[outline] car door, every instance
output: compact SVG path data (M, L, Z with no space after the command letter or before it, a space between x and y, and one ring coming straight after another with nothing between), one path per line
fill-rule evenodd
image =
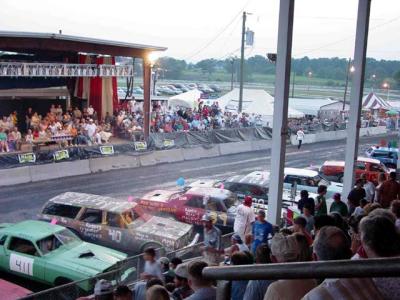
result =
M104 246L123 251L131 250L133 249L132 236L127 228L127 226L124 219L120 213L112 212L105 212L105 223L103 224L105 233L104 236Z
M370 163L369 166L368 179L373 182L378 182L378 177L380 173L385 173L385 171L381 165L381 164Z
M90 242L101 244L104 239L105 231L103 227L104 220L103 211L99 209L88 208L84 208L84 209L79 215L79 234L83 240Z
M189 224L193 224L200 225L202 224L201 220L202 216L206 213L205 206L204 197L201 195L190 195L187 200L185 204L179 207L177 213L178 220Z
M29 240L13 236L9 236L6 242L5 253L5 259L8 264L9 272L16 274L16 275L32 279L38 281L45 281L45 268L46 264L39 251L35 244Z
M356 161L355 166L355 175L356 179L359 179L361 174L366 173L367 173L367 177L369 177L369 172L365 172L367 171L367 166L365 162L360 161Z

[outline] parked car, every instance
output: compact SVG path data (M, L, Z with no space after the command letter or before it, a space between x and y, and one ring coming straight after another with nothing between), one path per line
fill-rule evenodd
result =
M183 91L179 89L174 86L175 85L169 84L171 85L167 85L166 87L173 91L176 95L183 93L181 92Z
M127 255L115 250L89 243L84 242L72 232L68 229L62 226L40 221L27 220L16 224L0 224L0 269L5 272L26 278L49 285L59 285L88 278L110 271L114 268L117 268L118 263L125 259ZM91 281L83 281L79 286L86 291L89 291L95 283ZM125 275L129 275L134 269L129 269Z
M390 171L384 164L382 164L379 160L375 159L362 157L358 157L358 158L355 164L355 176L357 180L364 172L369 180L377 184L377 180L380 173L385 173L388 178ZM325 161L320 169L320 173L325 177L331 180L339 182L343 182L343 179L345 163L344 161Z
M222 92L222 90L218 85L214 84L210 84L209 86L213 91L218 93Z
M158 91L163 94L170 95L176 95L176 93L172 90L169 88L165 86L160 86L159 88L158 86Z
M332 197L336 193L341 193L343 188L343 184L330 181L327 179L322 177L317 171L305 169L295 168L284 168L284 189L291 189L295 184L297 191L306 190L309 192L316 193L319 185L323 185L327 186L327 193L326 197Z
M378 160L383 163L386 167L390 168L395 169L397 168L397 164L399 152L399 148L390 148L386 147L372 146L366 152L367 157L373 158Z
M144 91L139 87L134 87L132 92L134 93L132 94L138 94L142 95Z
M190 90L197 89L197 84L193 83L189 83L188 85L187 83L187 86Z
M225 232L231 232L236 212L236 207L238 203L236 195L227 190L210 187L194 187L184 191L156 190L146 194L138 200L139 206L148 212L161 214L165 216L172 216L178 220L189 224L202 225L201 217L206 213L212 216L215 224Z
M137 206L136 202L122 201L108 197L72 192L66 192L51 199L45 204L39 217L44 220L51 220L54 218L61 224L71 229L84 240L122 251L132 255L141 253L148 247L158 248L164 247L168 250L176 250L188 245L191 241L193 232L192 226L184 223L164 218L143 213Z

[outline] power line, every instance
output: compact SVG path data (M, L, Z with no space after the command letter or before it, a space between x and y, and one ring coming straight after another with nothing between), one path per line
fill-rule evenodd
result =
M329 43L326 44L316 48L308 50L298 53L294 54L297 56L300 56L305 54L317 51L330 46L335 45L342 42L347 40L352 39L356 36L352 35L345 38ZM369 29L369 32L371 32L381 27L397 21L400 19L400 16L398 16L388 21L375 26Z
M221 36L230 26L241 14L252 0L248 0L244 6L240 10L230 21L227 25L222 28L211 40L202 47L196 51L192 54L184 58L184 60L188 60L196 56L200 53L207 48Z

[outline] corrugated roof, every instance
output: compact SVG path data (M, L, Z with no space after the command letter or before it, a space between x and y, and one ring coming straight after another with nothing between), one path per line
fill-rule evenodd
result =
M53 33L26 32L4 31L0 31L0 50L7 51L23 52L24 49L26 53L34 52L39 50L43 51L74 52L83 52L118 56L123 56L132 53L138 54L143 52L160 51L166 51L166 47L155 46L117 41L101 39Z

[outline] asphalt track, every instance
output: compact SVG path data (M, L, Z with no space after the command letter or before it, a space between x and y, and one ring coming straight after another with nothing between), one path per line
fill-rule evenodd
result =
M125 169L93 174L11 186L0 188L0 223L7 222L15 222L28 219L35 219L44 203L50 198L58 194L68 191L82 192L112 196L127 200L128 196L139 197L150 190L157 189L171 188L175 187L177 178L182 177L188 182L201 178L209 178L222 179L235 174L248 173L255 170L269 169L271 150L265 150L204 159L130 169ZM300 150L292 146L287 146L286 167L306 167L312 165L321 165L325 160L344 159L345 153L345 140L339 140L303 145ZM379 143L382 139L392 139L396 136L386 136L364 137L360 139L359 152L360 156L364 153L368 146Z

